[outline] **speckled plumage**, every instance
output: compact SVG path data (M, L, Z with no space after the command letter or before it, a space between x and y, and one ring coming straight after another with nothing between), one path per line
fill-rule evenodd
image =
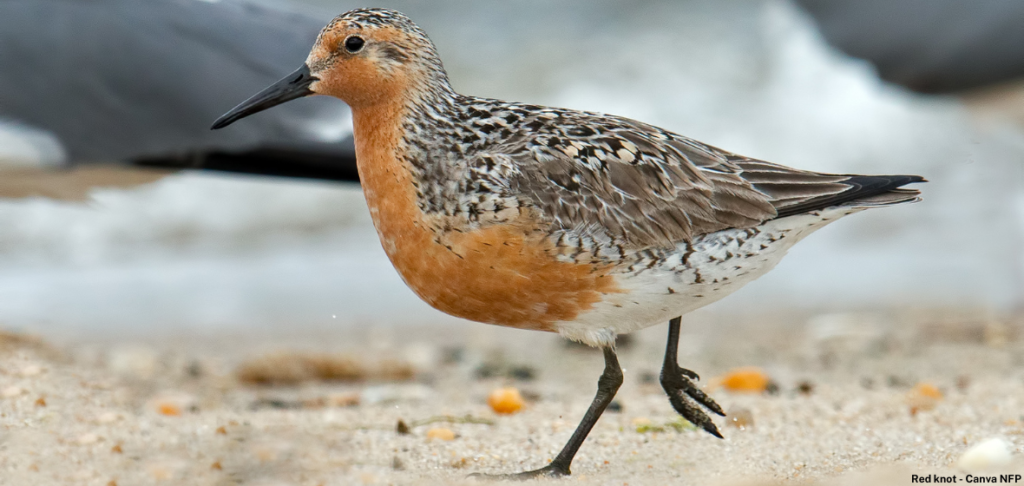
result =
M616 285L601 287L599 298L586 297L576 313L534 312L533 318L546 322L526 324L517 320L530 312L518 311L515 323L438 304L440 297L428 293L401 261L402 248L378 220L382 241L400 272L421 297L446 312L495 324L551 330L592 345L607 345L617 333L639 329L712 302L769 270L798 238L786 234L805 234L857 209L917 200L918 191L897 188L922 179L915 176L862 176L813 173L739 156L648 124L616 116L458 95L451 87L438 54L424 32L399 12L364 8L341 15L324 30L308 62L313 70L331 70L343 33L379 31L389 41L371 45L360 55L375 60L378 76L405 76L403 90L391 109L390 123L399 123L393 155L413 187L419 223L428 227L434 243L461 259L456 270L438 262L436 285L457 285L444 277L445 272L478 272L449 240L498 226L516 227L552 260L588 267L613 279ZM500 261L486 263L496 271L503 265ZM492 291L496 304L505 297ZM358 119L360 101L353 102ZM545 301L522 305L546 306ZM522 275L518 267L508 273Z
M465 96L453 91L434 47L423 31L397 11L364 8L341 15L323 30L303 68L234 109L215 123L215 128L287 100L315 93L339 97L352 107L358 168L364 195L385 252L409 287L428 304L448 314L490 324L557 332L568 338L604 348L605 370L590 408L562 451L544 468L506 477L567 476L573 456L621 384L623 376L614 351L615 335L669 321L669 337L660 381L673 407L685 418L715 436L722 436L702 408L723 416L723 410L692 382L698 375L677 365L680 315L718 300L769 271L796 242L832 221L866 208L916 201L919 193L899 186L924 180L917 176L823 175L735 155L651 125L621 117Z
M533 208L550 224L550 233L560 247L588 247L598 262L620 261L626 256L642 250L671 248L694 237L730 228L751 228L776 217L779 212L810 202L820 202L809 209L819 209L857 197L866 177L813 173L739 156L647 124L615 116L454 95L443 105L410 118L406 132L409 162L418 172L420 204L424 213L440 215L470 228L507 221L509 208ZM913 199L917 191L895 190L893 199Z

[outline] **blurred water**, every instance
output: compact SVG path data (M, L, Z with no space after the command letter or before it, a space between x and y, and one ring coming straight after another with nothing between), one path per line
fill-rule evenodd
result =
M65 162L67 157L59 140L51 133L16 122L0 118L0 169L17 169L47 167L58 167Z
M487 3L462 0L454 2L391 1L433 35L458 90L478 95L614 113L648 121L735 152L802 168L838 172L915 173L927 176L923 203L854 215L808 238L773 272L719 305L731 308L985 305L1003 308L1019 305L1024 294L1024 165L1024 137L1015 127L978 124L955 98L925 98L879 83L867 65L845 58L825 46L804 15L785 1L586 2L550 1ZM101 192L86 206L37 201L0 204L0 323L45 330L145 329L168 326L192 329L260 325L273 326L393 321L432 322L449 319L423 305L403 286L377 245L359 193L351 188L318 184L185 174L129 192ZM356 5L308 0L334 14Z

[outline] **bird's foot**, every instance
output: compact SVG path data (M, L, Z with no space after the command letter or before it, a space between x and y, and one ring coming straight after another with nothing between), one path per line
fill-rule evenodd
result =
M494 474L496 475L476 473L469 476L471 478L485 480L526 480L538 478L555 478L566 477L571 474L567 465L563 465L553 462L552 463L539 469L511 474Z
M706 413L695 404L701 405L717 415L724 416L726 415L718 404L695 385L692 380L699 380L699 376L695 372L680 367L672 363L667 363L661 374L661 383L669 398L671 405L685 419L709 433L719 438L723 438L714 423Z

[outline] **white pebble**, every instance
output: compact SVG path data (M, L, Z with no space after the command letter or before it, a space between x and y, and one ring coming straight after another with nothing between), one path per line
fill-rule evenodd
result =
M1011 461L1011 455L1008 444L1000 438L991 438L975 445L969 449L962 455L957 464L958 468L968 471L976 471L990 469L1008 465Z
M24 377L32 377L40 374L44 370L38 365L33 364L25 367L21 369L20 374Z
M86 445L93 444L99 441L99 437L95 434L91 433L88 433L78 437L77 442L82 445Z
M121 375L139 378L149 378L155 375L159 364L159 357L156 351L147 347L137 346L124 346L114 349L109 352L107 360L108 365L111 370Z

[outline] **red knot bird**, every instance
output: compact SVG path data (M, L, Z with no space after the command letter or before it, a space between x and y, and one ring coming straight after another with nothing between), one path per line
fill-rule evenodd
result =
M563 449L546 467L512 476L568 475L575 454L624 379L614 349L615 336L669 321L669 330L661 382L672 406L686 419L717 437L722 436L703 408L722 416L722 409L694 383L698 375L676 364L681 315L716 301L769 271L796 242L832 221L867 208L917 201L920 192L900 187L924 179L911 175L872 176L828 174L799 170L727 152L654 126L622 117L466 96L454 91L431 40L408 17L389 9L358 9L338 16L321 32L302 68L229 111L213 124L215 129L289 100L315 94L338 97L352 108L358 170L364 194L383 248L406 284L428 304L451 315L484 323L550 332L603 349L605 365L593 403Z

